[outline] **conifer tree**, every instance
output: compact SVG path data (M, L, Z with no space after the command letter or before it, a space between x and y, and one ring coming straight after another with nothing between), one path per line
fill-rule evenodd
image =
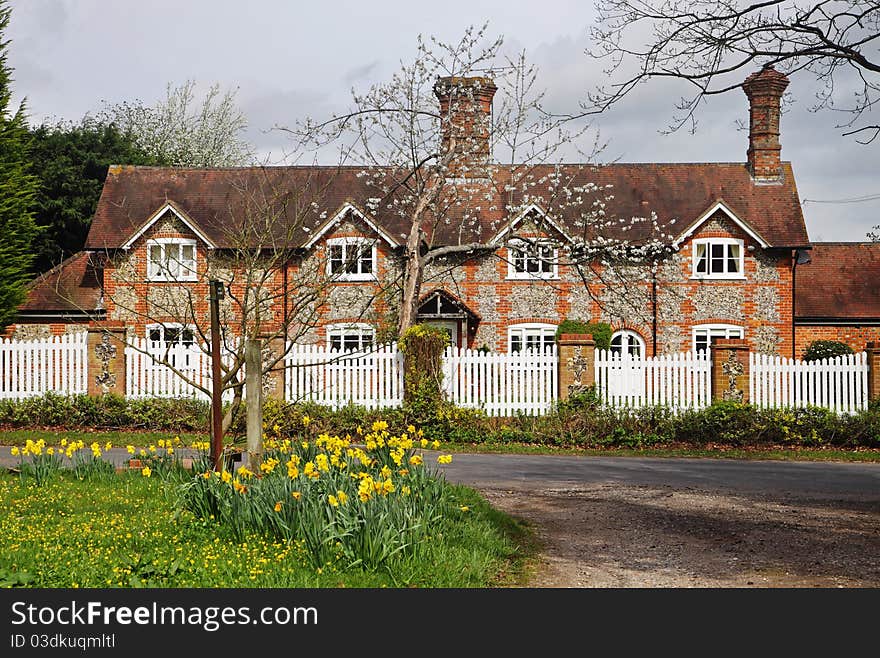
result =
M32 209L37 187L37 180L29 172L28 148L30 139L25 119L25 105L23 101L14 112L10 108L12 97L11 85L12 81L11 70L7 64L7 50L9 42L3 37L9 23L11 11L6 0L0 0L0 332L14 320L17 309L25 299L26 289L32 257L32 243L38 231L32 215Z

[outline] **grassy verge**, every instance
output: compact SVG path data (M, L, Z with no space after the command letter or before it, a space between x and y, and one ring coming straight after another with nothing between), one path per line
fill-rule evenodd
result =
M487 442L468 444L444 444L444 451L455 453L559 455L616 457L700 458L762 460L817 461L880 462L880 449L861 448L850 450L844 450L836 447L816 448L774 446L745 448L717 445L702 448L678 445L656 446L649 448L578 448L512 443L496 443Z
M696 447L684 444L635 448L618 447L593 448L559 447L511 442L455 443L443 442L444 450L448 452L514 454L543 454L597 456L705 458L728 458L732 459L872 462L880 462L880 449L859 448L846 450L835 447L811 447L769 446L743 448L716 444L706 447ZM0 430L0 445L14 445L23 446L28 438L35 441L43 438L49 445L57 445L61 439L82 440L88 444L95 441L103 445L108 442L120 448L128 444L144 448L162 439L173 438L173 432L137 431L69 431L50 428L38 428L30 430ZM196 441L210 440L207 434L181 433L179 437L184 444L189 445ZM226 439L239 447L243 447L243 440Z
M309 565L301 543L276 541L254 534L235 542L213 523L201 520L177 507L167 483L131 472L100 480L82 481L64 474L41 486L8 474L0 477L0 585L38 587L294 587L481 587L519 584L524 574L524 564L534 546L524 528L492 508L473 490L453 486L455 499L466 509L443 522L439 533L425 544L414 559L401 560L384 571L343 570L335 563L316 569Z

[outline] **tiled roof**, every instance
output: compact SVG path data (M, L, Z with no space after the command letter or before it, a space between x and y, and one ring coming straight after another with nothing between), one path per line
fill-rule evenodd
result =
M862 243L820 242L813 244L809 263L800 264L796 266L795 311L796 321L806 318L827 319L880 319L880 243Z
M744 163L641 163L633 164L539 166L529 169L527 186L511 167L496 166L492 180L478 185L467 202L451 201L444 208L441 221L425 223L429 239L437 245L490 240L509 218L504 208L534 201L575 238L586 236L580 216L593 210L595 200L606 197L605 215L612 223L601 231L604 237L624 238L637 242L651 237L648 223L631 223L631 218L655 215L666 233L676 236L716 202L722 200L745 222L756 229L770 245L780 247L803 246L809 243L790 163L784 163L782 185L754 184ZM299 246L346 202L351 202L372 217L387 233L403 244L408 228L392 195L372 210L367 200L381 197L381 186L394 178L391 170L359 167L268 167L201 169L111 166L85 247L94 250L118 248L169 200L184 212L219 247L235 245L241 233L242 218L270 205L278 220L272 223L273 240ZM471 215L474 206L479 206L478 218L461 231L461 217ZM586 190L564 199L561 191L576 188ZM600 189L592 192L585 187L592 183Z
M29 284L26 302L19 308L19 313L38 312L89 313L99 309L101 300L101 286L89 252L81 251L65 260L51 270L42 274Z

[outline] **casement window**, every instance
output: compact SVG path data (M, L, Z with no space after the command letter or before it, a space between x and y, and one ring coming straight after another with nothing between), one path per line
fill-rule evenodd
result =
M741 326L725 324L705 324L693 326L693 347L695 352L705 352L709 351L712 338L744 338L744 331Z
M634 357L641 357L645 355L645 341L639 334L631 330L620 330L613 333L610 342L610 352L617 354L628 355Z
M367 281L376 279L376 241L359 238L334 238L327 241L327 252L328 256L327 273L334 279L340 281Z
M374 345L375 337L375 331L373 327L364 323L354 323L352 324L346 324L330 325L326 328L327 338L327 344L329 349L339 351L362 351L369 350Z
M196 260L197 256L196 241L189 239L167 238L160 238L147 241L147 276L150 281L193 281L197 280Z
M508 279L550 279L558 277L558 250L551 242L544 240L529 241L515 238L508 243Z
M532 350L549 351L555 344L556 325L539 323L524 323L510 326L508 330L508 347L510 353L517 353L526 350Z
M744 278L744 249L743 240L728 238L705 238L693 240L693 265L692 274L695 278L738 279Z

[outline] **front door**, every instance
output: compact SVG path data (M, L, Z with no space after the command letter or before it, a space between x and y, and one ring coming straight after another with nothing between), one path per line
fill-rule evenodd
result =
M450 338L450 345L454 347L458 348L460 344L459 335L459 321L453 320L428 320L426 324L437 327L446 331Z

